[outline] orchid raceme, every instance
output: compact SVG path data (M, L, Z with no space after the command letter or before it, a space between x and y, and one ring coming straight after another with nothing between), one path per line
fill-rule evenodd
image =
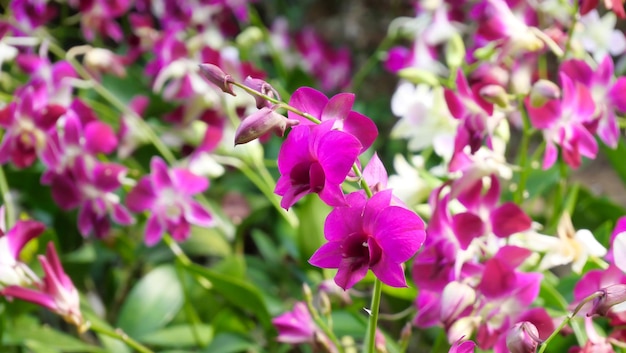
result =
M362 192L356 192L347 196L347 206L335 208L329 215L324 226L324 234L328 242L315 252L309 261L313 265L324 268L338 268L334 283L345 289L351 288L366 275L369 269L384 283L394 287L403 287L407 285L402 264L411 258L419 249L425 240L424 223L415 213L405 208L390 205L392 198L391 189L375 193L370 200Z

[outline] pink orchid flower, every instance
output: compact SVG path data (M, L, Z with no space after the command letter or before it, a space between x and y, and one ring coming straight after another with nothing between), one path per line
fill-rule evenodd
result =
M60 315L63 319L70 323L79 327L79 331L84 331L86 326L80 310L79 295L71 280L64 271L61 265L58 255L52 242L48 243L45 256L38 256L45 275L42 282L37 284L37 290L15 285L7 287L0 292L3 296L20 299L26 301L32 302Z
M328 121L333 121L333 129L344 131L356 137L362 145L361 152L370 147L374 141L378 133L377 127L371 119L362 114L352 110L352 107L355 99L355 95L351 93L341 93L336 95L329 99L322 93L310 87L301 87L294 92L288 104L302 111L309 114L323 122ZM313 125L314 123L293 112L288 111L288 119L297 120L303 125Z
M362 147L358 140L350 134L340 131L331 129L334 123L330 120L319 125L299 125L293 128L282 145L278 157L278 168L281 175L277 182L275 193L283 197L281 201L281 207L288 209L306 194L317 193L324 202L332 206L345 205L345 198L340 185L348 174Z
M203 205L193 199L193 195L201 193L209 187L208 179L194 174L185 168L177 168L169 169L165 162L158 157L153 157L151 161L151 174L141 178L138 183L128 194L126 200L129 209L134 212L152 211L146 224L145 237L145 243L149 246L155 245L167 230L176 241L184 241L190 236L191 224L206 227L213 226L213 218Z
M597 127L597 132L600 138L610 147L616 148L619 138L619 129L615 112L626 112L626 77L621 77L616 80L614 78L614 66L612 58L607 55L600 63L598 67L595 71L583 60L571 59L562 63L561 70L563 72L575 82L580 83L589 89L595 105L594 121L589 122Z
M548 169L555 163L558 153L556 145L561 146L562 156L567 164L574 168L578 168L581 164L581 155L593 159L596 155L599 148L591 132L585 126L593 121L596 108L591 93L585 85L570 78L565 72L561 72L560 77L563 90L561 100L551 100L540 107L533 107L528 98L526 104L531 122L534 127L542 130L546 141L546 148L543 163L543 168Z
M324 227L325 238L329 241L313 254L309 261L312 265L323 268L338 268L334 281L345 290L351 288L366 275L369 269L385 284L395 287L403 287L407 286L402 264L414 256L425 240L424 222L414 212L402 207L390 206L392 198L391 190L385 190L375 194L369 199L359 191L347 196L348 207L336 207L327 217Z

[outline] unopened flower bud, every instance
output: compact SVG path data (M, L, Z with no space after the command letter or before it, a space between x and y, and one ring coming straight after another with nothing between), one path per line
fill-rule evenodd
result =
M91 48L86 53L84 57L84 63L87 68L96 74L103 73L109 73L119 77L126 77L126 72L122 58L118 56L108 49L100 48Z
M491 103L495 104L500 107L504 108L508 107L509 103L509 98L507 93L503 87L499 85L486 85L480 89L479 93L482 98Z
M331 314L332 308L329 296L324 292L320 292L319 295L320 309L320 313L323 315L328 316Z
M217 66L212 64L205 63L199 65L200 72L206 79L220 88L224 92L236 96L232 88L232 84L234 81L230 75L225 73L222 69Z
M454 69L459 68L465 60L466 50L462 39L459 33L455 33L449 40L445 48L445 57L448 68Z
M386 339L385 337L380 330L376 330L375 337L375 348L377 353L388 353L388 351L386 347Z
M551 81L543 79L539 79L532 87L530 93L530 102L533 107L539 107L545 104L547 101L560 98L560 89L556 84Z
M279 136L283 136L287 128L299 124L298 120L289 119L269 108L265 107L245 118L238 127L235 133L235 145L247 143L262 136L271 131L272 131Z
M506 345L511 353L535 353L539 344L543 342L539 337L538 331L534 324L526 321L515 324L509 331L506 338Z
M439 78L431 72L424 69L416 68L413 67L400 70L397 74L402 78L408 80L413 83L418 84L426 84L432 87L437 87L441 85Z
M244 81L243 84L248 87L262 94L274 99L280 100L280 96L276 90L268 83L266 81L248 76ZM265 99L255 95L256 105L258 109L265 107L271 107L273 104L269 102Z
M626 284L616 284L600 289L601 295L594 299L593 306L591 310L586 316L592 316L596 314L602 316L606 316L609 310L613 308L619 304L626 304ZM621 307L618 311L623 311Z

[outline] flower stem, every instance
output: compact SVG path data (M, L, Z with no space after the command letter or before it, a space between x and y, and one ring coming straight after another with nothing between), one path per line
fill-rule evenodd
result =
M344 353L344 349L340 342L334 333L326 323L320 316L318 311L315 307L313 303L313 297L309 289L304 291L305 302L310 313L311 317L317 326L322 330L335 346L339 353Z
M376 353L375 341L377 324L379 312L380 303L382 294L382 282L377 278L375 279L370 310L370 314L366 336L364 352L371 353Z
M0 167L0 194L1 192L5 211L6 212L5 219L5 225L6 227L5 232L12 228L16 219L15 211L12 198L4 171L4 167Z
M102 334L113 338L123 342L135 350L141 353L154 353L153 351L130 337L124 332L120 328L113 330L109 329L102 326L99 326L96 322L92 322L89 329L94 332Z
M520 158L519 163L521 170L519 176L519 180L517 189L514 195L514 202L519 205L523 204L525 190L529 172L528 159L528 155L529 141L531 133L531 128L528 113L526 109L522 98L518 98L518 109L520 110L523 123L522 132L522 136L519 153Z
M248 93L254 96L258 96L274 104L278 105L280 107L292 112L305 118L316 124L320 124L321 122L320 120L307 113L301 111L296 108L274 98L268 96L246 86L238 82L232 82L232 84L242 89Z
M604 294L600 291L597 291L592 294L581 301L570 314L566 316L564 320L561 323L543 343L537 353L543 353L552 339L558 335L559 333L571 320L582 308L587 303Z

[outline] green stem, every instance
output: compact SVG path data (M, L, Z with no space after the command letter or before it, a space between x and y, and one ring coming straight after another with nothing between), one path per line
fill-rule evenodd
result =
M344 353L344 349L343 346L334 333L320 316L318 311L315 307L313 303L313 298L309 290L304 290L305 302L313 320L316 324L326 335L337 349L339 353Z
M126 344L135 350L141 353L154 353L153 351L130 337L124 332L120 328L113 330L109 329L105 327L101 326L94 322L92 322L89 329L94 332L111 337L125 343Z
M368 323L367 332L365 343L364 352L371 353L376 353L375 341L377 325L379 313L380 304L382 293L382 283L380 279L376 278L374 284L372 299L370 309L370 315Z
M370 198L374 195L366 181L363 177L361 172L356 163L352 165L352 169L355 174L359 179L359 182L361 187L366 193L368 198Z
M576 26L578 22L579 18L578 12L579 8L579 2L575 0L574 4L574 8L572 16L573 16L573 20L571 25L569 29L568 28L567 38L564 51L562 58L565 60L567 59L567 55L571 49L571 45L574 32Z
M604 294L598 290L592 294L581 301L575 308L561 323L543 343L537 353L543 353L552 339L558 335L559 333L572 319L582 308L586 304L591 301L600 296Z
M522 98L518 98L518 109L520 110L523 123L521 145L520 143L519 158L520 172L518 186L514 196L514 202L519 205L523 204L525 190L529 172L528 159L528 151L531 132L531 127L529 117Z
M4 168L0 166L0 192L2 196L3 201L6 214L5 221L6 231L12 228L16 220L16 216L12 197L9 188L5 173L4 172Z
M278 100L248 87L238 82L232 82L232 84L242 89L251 95L260 97L274 104L279 105L280 108L283 108L307 119L316 124L320 124L321 122L320 120L307 113L301 111L296 108L284 103L284 102Z

